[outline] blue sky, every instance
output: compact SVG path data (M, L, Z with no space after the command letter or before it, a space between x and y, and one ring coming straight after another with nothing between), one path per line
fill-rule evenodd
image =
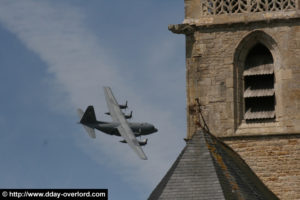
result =
M2 161L0 167L0 188L107 188L109 192L109 199L146 199L164 175L183 147L186 130L185 91L185 57L184 36L172 34L167 28L168 24L175 24L183 22L184 10L183 0L31 0L0 0L0 89L1 93L0 104L0 157ZM120 138L108 136L98 131L96 140L90 139L78 122L76 111L78 107L84 109L89 105L94 104L98 120L111 120L104 114L107 110L102 89L105 84L111 87L119 103L129 100L129 109L133 111L133 121L147 121L159 128L159 132L149 136L149 142L144 150L150 160L141 161L127 145L119 143Z

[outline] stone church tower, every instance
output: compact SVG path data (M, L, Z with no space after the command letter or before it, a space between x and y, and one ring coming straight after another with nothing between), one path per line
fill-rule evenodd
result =
M187 120L188 128L187 139L191 139L197 128L195 121L196 116L194 111L195 99L199 99L204 117L211 133L223 141L238 153L267 186L282 200L300 199L300 0L185 0L185 18L182 24L168 26L172 32L186 35Z

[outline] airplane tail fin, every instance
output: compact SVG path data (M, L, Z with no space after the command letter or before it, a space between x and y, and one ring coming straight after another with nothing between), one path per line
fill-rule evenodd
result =
M79 109L77 109L78 114L80 119L81 119L80 122L83 126L86 131L91 138L96 138L95 130L94 129L89 127L83 124L87 123L91 123L96 122L96 118L93 106L89 106L84 113L83 110Z
M88 106L81 119L80 123L84 124L87 123L93 123L97 122L96 116L95 114L94 107L90 105L91 106Z

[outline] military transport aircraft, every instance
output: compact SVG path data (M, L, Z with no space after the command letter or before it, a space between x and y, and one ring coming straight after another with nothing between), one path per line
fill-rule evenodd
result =
M113 122L109 122L97 121L93 106L89 105L84 113L81 109L78 109L78 114L81 119L79 123L81 123L91 138L96 138L94 129L96 129L110 135L121 136L124 138L120 142L124 143L128 143L131 148L137 153L140 158L146 160L147 158L141 147L147 144L147 139L139 142L136 138L137 136L148 135L158 131L152 124L146 123L139 123L129 122L125 119L130 119L132 116L132 111L130 115L125 115L120 109L127 109L127 100L125 105L119 105L114 97L110 87L104 87L105 98L109 110L106 114L111 116Z

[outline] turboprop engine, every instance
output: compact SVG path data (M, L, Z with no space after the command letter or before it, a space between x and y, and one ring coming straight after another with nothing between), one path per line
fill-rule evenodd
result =
M141 141L138 141L140 146L143 146L147 144L148 139L145 139ZM123 143L127 143L126 140L122 140L119 142Z
M133 111L130 111L132 112L128 115L123 113L123 114L126 119L131 119L132 117L132 115ZM110 115L110 112L107 112L104 114L109 115Z

